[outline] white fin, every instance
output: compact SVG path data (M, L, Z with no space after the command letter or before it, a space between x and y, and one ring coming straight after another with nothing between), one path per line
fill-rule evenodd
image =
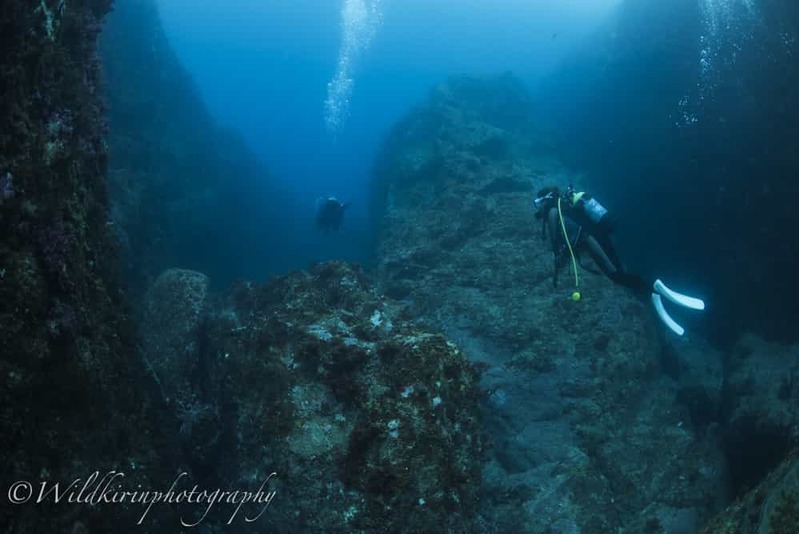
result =
M680 337L684 334L684 329L671 318L665 309L660 295L656 293L652 293L651 298L658 315L667 327Z
M670 301L676 304L690 309L699 310L704 310L705 306L704 302L700 299L678 293L668 288L659 278L654 284L654 290L658 293L662 295Z

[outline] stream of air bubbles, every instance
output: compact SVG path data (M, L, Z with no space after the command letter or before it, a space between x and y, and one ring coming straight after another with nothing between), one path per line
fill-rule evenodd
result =
M381 0L344 0L341 15L342 40L339 52L336 73L327 86L327 96L324 107L324 116L325 124L329 132L336 134L341 130L349 114L351 96L354 84L354 73L358 61L368 48L372 41L382 20L380 8Z
M740 52L754 40L754 31L758 18L755 0L698 0L702 21L703 32L700 38L698 59L700 76L699 81L694 91L682 97L678 104L679 112L678 125L685 126L698 122L704 102L712 97L723 75L732 75Z

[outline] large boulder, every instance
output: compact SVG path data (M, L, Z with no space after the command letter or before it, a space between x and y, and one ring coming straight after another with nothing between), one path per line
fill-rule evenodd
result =
M141 325L144 359L160 386L165 401L175 407L183 408L195 403L197 395L194 378L200 371L200 329L205 316L209 280L204 274L193 271L180 269L170 269L160 274L147 292L144 301Z

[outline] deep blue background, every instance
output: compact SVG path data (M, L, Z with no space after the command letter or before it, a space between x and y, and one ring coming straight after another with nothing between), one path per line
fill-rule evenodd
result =
M262 199L268 215L263 238L274 261L265 276L333 257L368 262L373 228L368 205L370 170L384 135L394 122L423 100L430 88L450 75L513 72L527 84L539 106L541 118L559 137L559 156L585 175L595 194L619 217L619 250L628 267L708 299L710 309L689 329L696 332L705 325L714 340L730 344L746 329L786 340L798 339L799 289L793 280L799 264L798 217L791 198L799 198L799 159L794 141L799 137L799 46L799 4L792 0L508 0L488 3L480 0L383 0L383 21L370 47L356 65L350 118L335 136L324 130L323 113L326 89L335 72L341 38L340 1L212 0L161 0L160 5L167 35L217 121L240 132L290 193L278 200ZM313 230L312 219L316 196L330 194L355 202L341 234L322 237ZM702 50L713 69L703 75Z
M341 1L303 0L284 1L254 0L231 0L224 2L185 0L164 0L160 2L162 20L170 42L195 80L213 115L224 125L238 130L278 178L288 184L293 200L270 206L283 228L276 271L307 266L307 262L334 257L368 261L371 227L368 207L370 170L382 138L393 123L420 102L433 85L453 74L513 71L532 86L555 67L566 54L601 25L616 4L615 0L577 0L555 3L544 0L513 0L491 3L476 0L444 1L409 0L381 2L383 21L371 46L357 63L350 118L335 136L325 129L323 116L327 85L335 73L341 39ZM321 236L314 232L311 224L316 197L331 194L354 202L342 235Z

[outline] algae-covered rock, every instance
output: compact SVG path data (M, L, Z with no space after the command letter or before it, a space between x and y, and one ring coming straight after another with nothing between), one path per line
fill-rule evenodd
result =
M107 215L105 129L96 41L105 15L111 8L109 0L3 0L0 10L0 252L0 476L4 502L0 509L0 524L5 532L98 532L134 528L141 508L128 502L112 506L78 505L68 489L80 486L95 472L123 471L130 486L154 487L163 475L176 469L172 450L156 421L162 413L150 390L150 382L136 352L136 339L116 271L116 250ZM35 490L60 484L61 501L55 505L53 492L37 503L19 482L26 482ZM154 518L147 527L157 531L162 524ZM25 503L11 500L29 496ZM162 509L161 519L170 512Z
M277 492L269 526L279 532L427 532L440 529L456 532L471 531L476 511L483 443L477 410L476 374L456 346L443 337L421 331L401 316L398 307L371 290L360 270L341 263L330 263L275 279L265 286L242 284L236 288L209 319L208 350L215 395L228 426L221 466L216 474L221 479L250 485L277 473L270 481Z

